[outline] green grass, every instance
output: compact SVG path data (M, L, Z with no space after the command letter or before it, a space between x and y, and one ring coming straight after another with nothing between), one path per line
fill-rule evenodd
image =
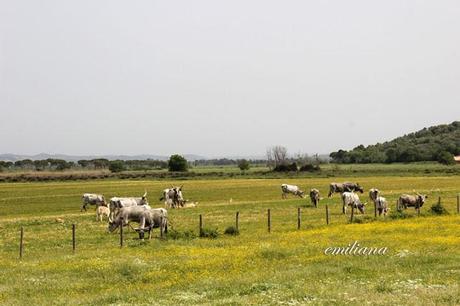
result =
M86 304L97 305L206 304L210 305L267 304L361 305L365 304L390 305L400 304L417 305L454 305L460 303L460 217L456 213L456 195L460 188L458 176L421 177L366 177L353 178L367 189L377 186L389 201L393 211L398 194L415 191L429 193L428 203L422 207L422 214L417 218L413 209L406 211L410 218L401 219L381 218L374 220L372 205L365 216L357 215L358 223L352 224L342 215L338 194L327 200L328 184L333 181L351 180L343 177L321 178L197 180L179 181L119 180L35 183L0 183L0 304ZM103 193L107 197L118 195L138 196L146 189L152 206L162 206L158 200L162 189L171 185L184 184L184 198L200 202L196 208L169 210L171 224L176 233L161 241L157 230L152 240L140 241L134 231L125 231L125 247L120 249L118 235L106 233L106 223L96 222L94 212L80 213L80 195L85 192ZM366 246L390 248L385 256L327 256L322 253L329 246L344 246L356 240ZM311 207L309 200L291 197L281 201L280 183L295 183L305 190L317 187L324 198L317 209ZM216 239L198 238L198 220L201 213L205 228L216 229L221 233L234 224L236 210L240 214L238 236L220 235ZM451 215L435 216L429 212L439 195ZM25 251L23 261L18 261L18 242L20 225L25 228ZM77 253L72 255L71 223L77 223ZM302 229L297 231L297 209L302 206ZM325 225L325 203L330 207L331 225ZM270 207L272 217L271 234L267 230L267 211Z
M169 172L165 169L159 170L149 170L125 171L118 173L111 173L107 170L90 170L74 169L63 171L10 171L0 172L0 183L7 182L32 182L61 181L114 179L175 180L179 179L184 180L236 178L308 178L331 177L353 177L390 176L445 176L460 175L460 164L447 166L432 162L416 162L418 163L368 164L321 164L321 171L309 172L274 172L269 170L269 168L261 165L252 166L249 170L243 172L237 166L205 166L193 167L187 172Z

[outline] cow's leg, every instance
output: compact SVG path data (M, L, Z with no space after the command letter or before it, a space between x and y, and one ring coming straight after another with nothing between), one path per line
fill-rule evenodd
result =
M160 227L159 225L160 233L160 237L163 238L164 234L164 221L162 216L160 219Z

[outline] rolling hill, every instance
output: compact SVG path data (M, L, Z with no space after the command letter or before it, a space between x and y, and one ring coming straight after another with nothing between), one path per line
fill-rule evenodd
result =
M329 154L333 162L340 163L381 163L404 162L431 161L438 161L444 163L454 163L453 156L460 154L460 121L455 121L450 124L446 124L429 127L397 138L387 142L366 146L360 145L349 151L341 150Z

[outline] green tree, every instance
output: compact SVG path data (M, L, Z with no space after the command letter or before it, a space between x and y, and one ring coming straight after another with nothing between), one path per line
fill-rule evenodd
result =
M126 168L124 162L121 160L116 160L114 161L110 161L109 164L109 170L114 173L121 172L125 170Z
M250 164L246 159L242 159L238 161L238 166L241 171L245 171L250 169Z
M188 170L188 165L187 161L183 156L176 154L175 155L171 155L169 160L168 163L168 167L169 171L174 172L184 172Z
M454 158L452 154L446 151L443 151L439 153L437 157L437 161L442 164L446 165L450 165L455 163L455 162Z

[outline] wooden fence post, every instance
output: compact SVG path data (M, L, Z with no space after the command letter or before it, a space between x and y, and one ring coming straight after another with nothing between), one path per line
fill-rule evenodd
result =
M438 199L438 204L441 205L441 196L439 196Z
M354 213L354 208L355 204L354 203L351 205L352 207L350 220L350 223L353 223Z
M120 233L120 247L123 247L123 228L124 222L123 218L121 218Z
M270 234L271 230L271 218L270 209L267 210L268 224L268 231Z
M326 211L326 222L328 226L329 224L329 211L327 203L325 207Z
M23 245L24 231L23 226L21 226L20 231L20 250L19 250L20 259L22 259L23 255Z
M235 218L235 222L236 230L239 230L239 213L237 210Z
M202 236L203 226L202 216L200 213L199 218L199 235Z
M73 253L75 253L76 249L76 225L74 224L72 224L72 243Z
M302 208L298 207L297 212L297 229L299 230L301 227L301 209Z

